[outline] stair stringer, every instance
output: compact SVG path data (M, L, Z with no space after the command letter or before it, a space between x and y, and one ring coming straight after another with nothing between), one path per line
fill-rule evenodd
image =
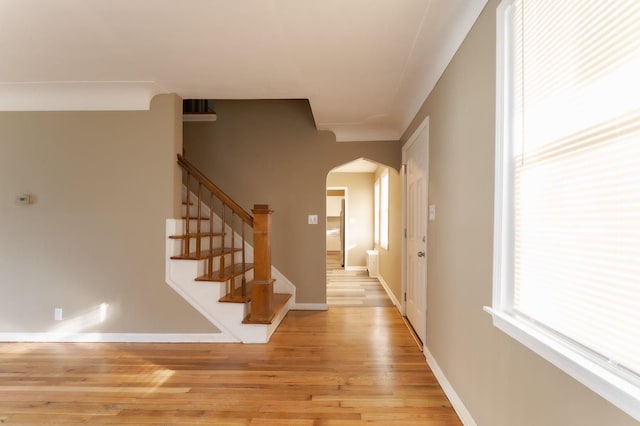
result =
M181 252L181 244L179 240L170 239L169 235L179 235L183 233L185 220L179 219L168 219L166 223L166 264L165 279L168 285L172 288L220 331L221 335L217 342L267 343L288 311L295 301L295 286L278 271L272 275L280 280L278 275L282 276L282 283L279 287L274 285L277 292L293 294L286 305L273 320L272 324L243 324L242 321L248 313L248 305L240 303L222 303L217 300L226 294L226 283L194 281L196 277L204 273L205 264L204 260L190 260L170 259ZM247 262L251 262L253 255L252 247L247 244L246 251ZM281 290L290 290L292 287L294 292Z

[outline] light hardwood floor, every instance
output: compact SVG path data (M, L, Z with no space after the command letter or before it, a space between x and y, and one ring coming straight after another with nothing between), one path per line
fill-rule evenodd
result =
M365 307L378 306L393 306L393 303L382 286L377 278L368 277L368 271L345 271L341 264L339 253L335 252L327 252L327 305L332 306Z
M291 311L267 345L223 344L184 344L0 343L0 424L200 424L223 425L460 425L459 421L395 308L373 307L360 309L333 308L328 311Z

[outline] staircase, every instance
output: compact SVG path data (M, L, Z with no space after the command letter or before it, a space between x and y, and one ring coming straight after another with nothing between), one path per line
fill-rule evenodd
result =
M251 215L247 212L183 157L178 154L178 163L183 171L183 186L182 219L168 219L167 224L167 259L166 282L220 330L219 342L266 343L288 311L295 294L295 287L285 279L276 281L272 277L272 273L280 278L281 274L271 266L270 241L271 211L267 205L255 205Z

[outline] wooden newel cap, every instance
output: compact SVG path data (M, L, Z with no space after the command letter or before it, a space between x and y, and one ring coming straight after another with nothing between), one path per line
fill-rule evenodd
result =
M273 211L269 209L269 205L267 204L254 204L254 206L252 210L253 213L272 213Z

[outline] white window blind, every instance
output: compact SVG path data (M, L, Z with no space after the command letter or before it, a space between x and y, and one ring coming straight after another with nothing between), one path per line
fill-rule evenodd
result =
M512 119L505 127L507 150L512 159L513 196L513 288L508 291L512 312L547 328L617 373L635 380L640 376L640 0L515 0L511 9L506 35L509 39L506 55L509 60L505 113Z

